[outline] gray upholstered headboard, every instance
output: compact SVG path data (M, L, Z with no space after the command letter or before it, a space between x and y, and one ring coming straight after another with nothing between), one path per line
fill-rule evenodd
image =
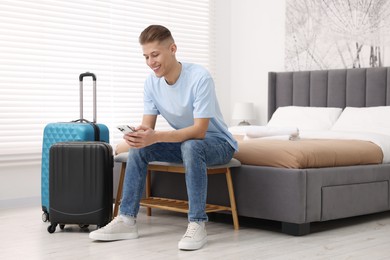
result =
M359 107L380 106L390 105L390 67L382 67L379 68L341 69L333 70L285 72L269 72L268 115L268 119L270 119L275 110L281 106L292 106L339 107L344 108L347 106Z

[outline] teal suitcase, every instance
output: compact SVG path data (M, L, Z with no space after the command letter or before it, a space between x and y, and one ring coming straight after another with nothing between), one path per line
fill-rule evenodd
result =
M42 215L42 219L45 223L50 220L49 189L49 173L50 151L51 146L59 142L80 141L100 141L109 143L109 130L107 126L103 124L96 124L96 76L92 73L87 72L79 75L80 86L80 119L70 122L49 123L45 126L43 136L41 172L41 201L43 214ZM83 77L91 76L93 80L93 121L91 122L83 118Z

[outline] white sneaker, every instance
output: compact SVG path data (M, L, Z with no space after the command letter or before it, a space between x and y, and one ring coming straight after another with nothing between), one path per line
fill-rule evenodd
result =
M135 222L132 224L125 223L122 217L118 216L108 224L105 226L99 229L94 231L89 234L89 238L96 240L105 241L132 239L138 238L138 231L137 226Z
M199 249L206 244L207 240L207 235L204 222L190 222L188 225L187 231L179 242L178 244L178 248L182 250L195 250Z

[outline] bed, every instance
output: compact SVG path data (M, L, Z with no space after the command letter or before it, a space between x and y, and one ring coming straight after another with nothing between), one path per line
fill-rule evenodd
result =
M282 223L282 232L293 235L304 235L310 233L310 223L337 219L386 211L390 209L389 197L390 165L383 158L383 162L329 167L305 168L288 168L256 165L243 163L241 167L232 170L232 174L238 212L239 216L278 221ZM269 72L268 111L269 119L280 107L313 107L354 108L386 106L390 106L390 68L364 68L360 69L346 69L315 71L285 72ZM155 174L152 180L152 189L155 196L173 197L180 199L186 199L186 191L181 176L174 174L168 177ZM223 181L218 180L219 175L209 179L208 202L228 205L226 198L227 188L222 185Z

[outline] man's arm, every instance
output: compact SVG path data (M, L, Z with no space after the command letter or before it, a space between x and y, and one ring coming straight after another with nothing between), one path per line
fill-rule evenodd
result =
M144 115L142 125L137 128L137 132L132 133L124 136L124 138L128 144L132 147L137 148L141 148L159 142L182 142L191 139L202 139L205 137L208 127L209 122L209 118L194 118L194 125L181 129L177 130L163 131L155 131L154 129L156 121L157 116L149 115Z
M140 125L153 129L155 129L155 127L157 119L157 115L143 115L142 124Z
M194 124L191 126L182 129L169 131L156 131L155 133L155 137L157 142L182 142L191 139L202 139L205 137L208 127L209 122L209 118L195 118L194 120Z

